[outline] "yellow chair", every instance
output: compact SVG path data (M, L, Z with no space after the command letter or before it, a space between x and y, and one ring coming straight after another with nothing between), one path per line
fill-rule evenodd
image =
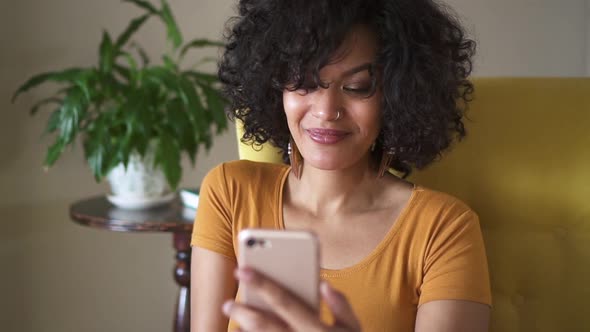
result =
M267 143L261 146L252 146L241 143L241 138L243 134L243 128L240 121L236 119L236 133L238 145L239 158L249 160L256 161L260 161L274 163L282 163L282 155L280 150Z
M590 326L590 277L590 78L481 78L475 80L476 90L466 123L468 136L438 162L427 169L411 175L411 180L426 186L450 193L464 200L479 214L485 239L490 269L494 304L492 315L491 332L562 332L588 331ZM257 160L266 160L246 146L240 145L241 157ZM272 156L278 155L272 147L265 147L266 153Z
M438 163L414 176L412 180L453 194L465 200L480 216L486 244L492 282L493 302L492 331L503 332L519 331L552 332L588 331L590 327L590 278L590 79L542 78L495 78L476 80L475 99L469 112L468 137Z

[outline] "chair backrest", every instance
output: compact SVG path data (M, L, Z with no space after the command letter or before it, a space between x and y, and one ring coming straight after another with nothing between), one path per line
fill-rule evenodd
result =
M492 332L529 332L584 331L590 324L590 280L590 78L479 78L474 81L476 86L475 99L470 108L467 121L468 137L432 166L411 176L411 180L426 186L450 193L464 200L479 214L486 244L491 276L493 295ZM247 159L280 162L275 148L266 145L261 154L240 143L240 156Z
M411 177L415 182L456 195L466 201L480 215L488 256L492 283L493 301L492 331L501 332L519 331L524 332L588 331L590 324L590 241L590 79L542 78L489 78L475 80L476 89L474 101L468 113L468 136L439 162Z
M242 143L241 140L244 131L240 121L236 119L236 133L238 146L239 158L248 160L265 162L276 163L282 163L282 155L279 149L267 143L260 146L253 146Z

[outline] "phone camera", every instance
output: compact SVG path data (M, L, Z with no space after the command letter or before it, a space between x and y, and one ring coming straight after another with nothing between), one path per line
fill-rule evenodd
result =
M246 242L248 247L254 247L252 246L256 245L257 241L255 239L251 238L246 241L248 242Z

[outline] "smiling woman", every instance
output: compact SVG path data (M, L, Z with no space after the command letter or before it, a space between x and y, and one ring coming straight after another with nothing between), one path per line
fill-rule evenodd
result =
M408 182L386 171L392 168L405 175L432 162L457 138L465 135L462 118L474 87L468 79L475 44L464 36L462 28L447 9L430 0L307 1L243 0L231 29L219 72L232 112L245 125L242 141L257 144L269 142L280 148L289 166L241 161L222 164L211 171L203 181L192 241L192 326L195 331L222 331L239 325L242 331L486 331L491 302L486 257L477 214L456 198ZM319 315L275 281L242 266L236 270L236 235L244 228L312 231L320 241L323 306ZM242 282L268 302L273 312L260 311L239 301Z

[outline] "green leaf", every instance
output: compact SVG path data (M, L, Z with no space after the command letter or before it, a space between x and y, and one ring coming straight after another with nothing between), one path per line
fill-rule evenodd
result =
M129 2L133 3L138 6L144 9L150 13L152 14L156 14L159 12L158 11L152 4L147 1L137 0L122 0L125 2Z
M114 46L111 38L107 31L103 31L103 35L99 51L99 64L100 62L99 68L102 73L111 73L114 62L115 53L114 52Z
M175 62L167 55L163 55L162 58L163 61L166 68L170 70L175 71L177 70L177 66Z
M117 135L124 137L121 142L121 155L128 154L135 149L143 156L147 148L147 142L155 135L153 131L154 127L159 127L158 119L155 119L152 105L157 104L152 101L154 93L148 84L144 89L131 91L125 103L121 105L121 111L119 111L124 130Z
M30 113L31 115L35 115L41 107L48 104L53 103L60 105L63 101L62 99L55 97L51 97L43 99L35 104L31 109Z
M189 115L193 126L196 132L200 134L207 133L209 130L207 116L204 109L203 104L195 89L195 86L189 80L184 77L180 77L179 81L179 85L180 91L179 95L185 106Z
M92 171L96 181L99 182L104 176L102 172L103 166L105 163L104 161L106 153L105 148L102 144L98 144L94 144L85 146L86 155L86 159Z
M128 68L116 63L114 65L114 71L124 78L129 84L134 85L138 80L138 66L136 61L134 57L130 54L126 52L122 52L120 53L126 61Z
M156 157L155 161L156 165L160 165L172 190L176 189L180 180L182 171L180 163L181 159L180 150L172 136L166 132L162 132L159 136L158 144L156 150Z
M126 166L128 163L128 158L124 158L123 153L125 136L118 135L112 136L110 140L109 149L105 159L103 163L103 170L105 175L109 173L107 172L117 166L120 162L124 162Z
M95 90L93 86L91 86L91 81L93 76L95 76L95 70L93 69L89 69L79 75L79 77L75 79L75 85L82 91L85 98L86 98L86 102L91 102L93 92L96 92L93 90Z
M129 69L117 64L115 64L114 67L114 71L117 73L126 80L131 83L134 79L132 76L131 72Z
M59 127L60 117L60 109L58 108L52 112L47 122L46 127L44 133L44 135L55 132Z
M119 102L120 98L124 98L123 96L126 92L128 86L122 82L119 81L112 71L111 73L100 74L97 79L97 86L93 91L98 94L102 102ZM92 102L95 103L95 101Z
M214 41L206 39L195 39L185 45L182 49L180 53L180 58L183 58L186 52L193 48L210 47L225 47L224 43L218 41Z
M157 66L146 68L143 72L144 81L151 81L158 84L163 84L168 90L173 91L178 90L178 78L177 74L167 69L168 68Z
M145 67L149 64L150 60L149 61L149 57L146 52L140 45L136 43L132 43L131 46L131 47L137 51L139 55L142 60L142 66Z
M198 153L199 149L199 146L194 138L194 134L192 134L189 132L185 132L182 137L183 141L183 142L186 146L185 150L189 156L191 163L192 166L195 166L196 161L196 157Z
M217 126L217 132L219 133L223 130L227 128L227 118L225 112L225 106L226 102L224 98L214 89L207 85L199 85L202 89L206 99L207 106L207 110L211 115L215 122Z
M183 103L178 97L170 101L165 107L166 111L165 124L172 131L176 133L175 137L180 143L183 150L187 152L193 165L195 164L196 159L196 155L198 151L197 137L198 135L191 124L191 120L188 112L185 111Z
M98 116L92 123L89 128L84 143L84 147L85 157L92 171L97 182L101 180L109 172L109 164L112 163L112 159L110 152L112 148L111 143L111 134L109 130L113 125L112 110L107 110L109 111L99 114Z
M135 144L133 145L138 152L143 156L146 152L148 147L148 142L146 139L147 136L140 136L135 139Z
M78 88L71 88L68 92L62 105L59 110L59 114L60 114L58 127L60 132L59 135L60 139L66 144L72 143L76 136L82 119L85 114L86 108L87 107L85 102L83 92Z
M19 87L12 97L12 102L14 102L19 95L45 82L50 81L61 83L67 82L70 83L74 83L79 76L85 73L88 69L78 68L70 68L62 71L54 72L49 72L38 74L32 77Z
M52 166L56 161L64 150L67 143L60 139L58 139L48 148L43 165L48 168Z
M167 28L167 37L172 44L175 50L182 45L182 36L180 31L176 22L169 6L166 2L162 0L162 8L160 12L160 16Z
M138 70L137 62L135 60L132 55L126 52L122 52L124 53L121 53L127 62L127 63L133 72L134 70L134 72Z
M117 39L117 40L115 44L115 48L119 49L128 42L129 38L139 29L152 14L150 13L149 13L132 20L126 29Z
M209 132L207 132L200 136L200 142L205 144L205 147L206 151L209 151L212 146L212 140L211 133Z
M132 142L134 134L134 121L129 121L125 123L126 130L123 138L119 142L119 150L118 148L119 159L122 161L126 168L129 160L129 157L133 149L132 146Z

